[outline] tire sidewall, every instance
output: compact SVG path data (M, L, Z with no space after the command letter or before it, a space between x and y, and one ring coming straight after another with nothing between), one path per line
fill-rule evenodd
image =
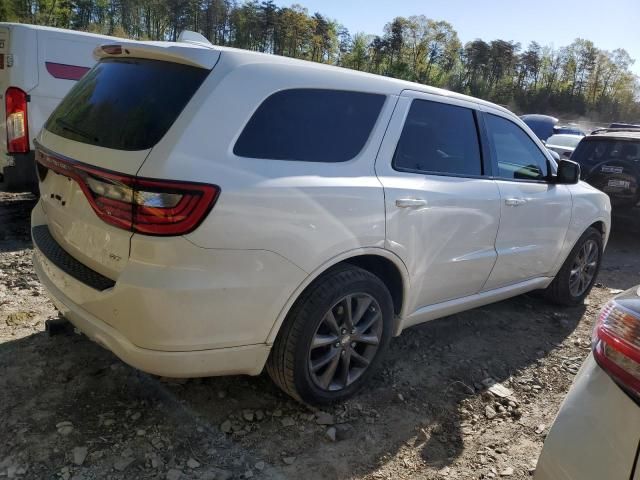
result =
M572 250L561 270L559 280L562 286L562 294L566 299L568 304L577 305L581 304L590 292L597 279L601 266L603 254L603 242L601 233L593 228L589 228L580 238ZM572 295L569 286L569 282L570 272L577 255L588 240L594 240L598 247L598 259L595 272L589 286L581 295L577 296Z
M341 401L355 394L368 380L375 371L386 349L392 333L393 305L390 293L383 283L375 276L361 269L358 273L359 279L348 283L346 288L337 275L327 277L321 281L334 283L330 288L330 293L307 299L313 303L310 314L302 320L304 324L303 332L295 348L294 357L294 384L298 393L303 401L315 404L328 404ZM380 343L376 354L366 371L352 384L342 390L334 392L328 392L318 387L312 379L308 366L308 358L310 345L316 331L326 312L345 296L353 293L365 293L370 295L377 301L382 313L382 319L383 325Z

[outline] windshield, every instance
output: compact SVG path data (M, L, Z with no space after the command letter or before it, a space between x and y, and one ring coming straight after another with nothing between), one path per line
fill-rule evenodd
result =
M615 160L621 161L640 160L640 141L624 140L600 138L601 139L593 139L582 141L572 155L572 159L582 164L592 165Z
M104 59L94 66L72 89L49 118L45 126L48 131L69 139L93 145L120 150L144 150L153 147L165 134L208 74L208 70L180 64L146 59Z

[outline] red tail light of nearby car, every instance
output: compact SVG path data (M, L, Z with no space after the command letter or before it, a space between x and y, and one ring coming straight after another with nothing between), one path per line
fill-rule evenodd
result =
M181 235L191 232L202 222L213 206L219 195L219 187L207 184L149 179L115 173L45 153L39 148L36 153L36 159L39 164L57 173L73 179L78 183L96 214L105 222L120 228L143 234L163 236Z
M606 305L599 317L593 333L593 350L594 356L599 365L627 389L640 397L640 318L638 314L626 309L613 300Z
M14 153L25 153L29 152L29 139L27 109L27 94L21 89L14 87L9 87L5 93L6 120L7 138L7 152L11 154Z

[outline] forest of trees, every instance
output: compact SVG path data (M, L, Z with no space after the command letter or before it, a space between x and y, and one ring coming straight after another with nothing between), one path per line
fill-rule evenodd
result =
M75 29L137 39L174 40L183 29L199 31L214 43L310 60L405 79L469 94L501 104L523 113L547 113L570 117L587 117L594 121L640 121L640 79L629 70L634 61L623 48L605 52L588 40L577 38L571 45L555 48L532 42L526 46L507 40L476 40L463 44L451 23L431 19L423 15L395 18L385 25L383 35L351 33L337 21L316 13L310 14L303 6L278 7L273 1L197 0L0 0L0 21L14 21Z

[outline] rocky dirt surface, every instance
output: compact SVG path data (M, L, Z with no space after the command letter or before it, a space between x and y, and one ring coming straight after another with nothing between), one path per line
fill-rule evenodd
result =
M274 387L267 376L194 379L188 381L154 377L133 369L74 331L50 337L44 333L44 321L58 316L32 270L28 215L34 199L28 195L0 194L0 426L0 478L93 479L149 478L184 479L232 479L241 478L342 479L531 478L543 441L561 402L590 347L590 334L597 311L614 293L640 283L639 226L618 219L598 282L584 306L561 310L534 296L524 296L419 326L394 339L383 366L367 391L344 404L318 412L297 404Z

